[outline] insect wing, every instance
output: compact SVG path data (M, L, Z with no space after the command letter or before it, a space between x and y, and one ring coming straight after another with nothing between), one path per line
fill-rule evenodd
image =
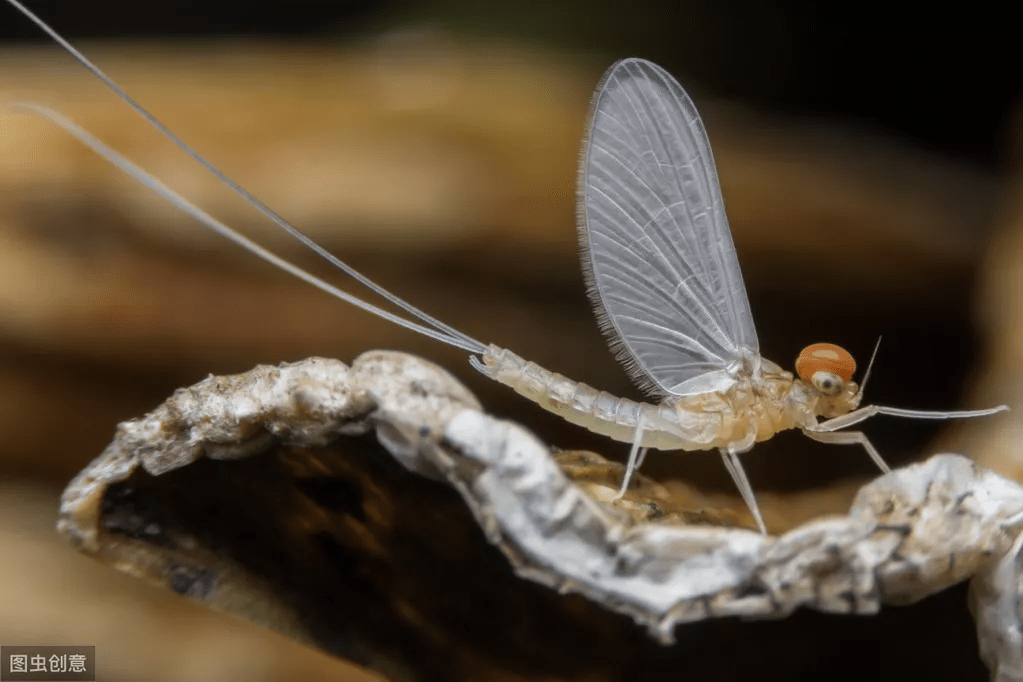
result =
M759 357L758 341L728 224L709 142L695 106L676 80L662 68L645 60L627 59L614 64L605 75L593 101L588 141L584 144L580 183L580 239L588 288L604 333L635 381L642 387L662 395L685 395L728 390L746 360Z

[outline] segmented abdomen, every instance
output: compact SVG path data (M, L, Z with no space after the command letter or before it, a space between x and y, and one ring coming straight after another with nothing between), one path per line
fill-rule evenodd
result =
M643 419L642 446L665 450L701 450L726 444L725 437L732 437L734 428L724 428L721 413L681 409L677 405L641 403L609 394L545 369L516 355L510 351L491 345L483 355L482 362L474 364L481 372L568 421L621 442L633 443L640 414Z

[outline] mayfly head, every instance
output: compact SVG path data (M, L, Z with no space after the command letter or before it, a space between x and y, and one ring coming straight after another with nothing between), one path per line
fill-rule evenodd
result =
M818 396L816 412L821 416L829 418L845 414L858 407L863 394L856 383L851 380L856 368L856 362L850 353L837 345L826 343L816 343L803 349L796 360L796 371L802 382Z

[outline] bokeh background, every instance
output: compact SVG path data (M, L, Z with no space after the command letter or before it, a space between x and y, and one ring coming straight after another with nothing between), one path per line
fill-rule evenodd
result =
M867 395L871 402L934 409L1019 402L1021 357L1016 274L1020 266L1020 74L1014 42L995 35L916 33L819 33L816 17L797 3L767 10L756 3L640 2L608 12L589 3L355 3L335 4L209 2L32 3L31 7L81 47L163 121L249 190L370 277L474 337L503 345L553 370L618 394L639 397L599 336L579 273L574 221L575 172L590 94L605 68L625 55L661 62L687 87L706 118L764 355L787 366L804 344L824 340L840 343L865 362L879 334L885 336ZM195 226L43 121L4 114L0 116L0 534L0 643L95 643L105 680L368 679L370 674L255 627L140 584L74 553L53 531L61 488L111 439L118 422L151 410L173 391L207 376L316 355L350 359L366 349L389 348L418 353L447 367L472 388L493 413L519 420L559 447L592 449L624 459L626 449L569 426L471 372L463 353L402 331L294 281ZM262 220L143 123L10 7L0 6L0 96L52 104L225 221L314 270L345 283ZM798 614L791 651L773 652L767 679L986 679L962 588L909 608L890 609L873 620ZM859 484L875 473L864 454L783 434L744 457L757 493L785 510L782 523L843 509ZM950 446L1022 481L1015 413L942 434L936 425L880 418L865 431L895 466ZM716 455L662 455L649 457L645 472L731 494L731 484ZM730 650L694 648L686 672L708 679L735 679L732 663L755 631L733 622Z

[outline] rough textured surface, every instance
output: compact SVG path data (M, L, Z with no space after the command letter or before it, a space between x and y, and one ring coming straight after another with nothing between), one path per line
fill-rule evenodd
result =
M655 515L636 521L643 488L623 506L600 502L567 476L547 447L522 427L487 416L466 389L438 366L401 353L376 351L357 357L351 369L337 361L316 359L206 380L175 395L146 417L122 424L114 442L64 492L59 529L81 549L112 565L217 608L237 613L400 680L473 679L483 672L530 676L570 665L579 642L599 645L605 654L638 650L628 622L632 620L663 646L675 644L678 624L734 616L757 619L785 617L800 607L848 615L876 614L884 604L910 604L976 575L974 594L984 659L1002 680L1018 679L1023 653L1014 638L1020 629L1018 553L1023 531L1023 487L955 455L940 455L882 477L861 489L848 515L814 520L775 538L707 519L697 525ZM493 628L501 631L501 657L489 650ZM624 679L614 670L593 679ZM458 492L469 510L453 499L448 486Z

